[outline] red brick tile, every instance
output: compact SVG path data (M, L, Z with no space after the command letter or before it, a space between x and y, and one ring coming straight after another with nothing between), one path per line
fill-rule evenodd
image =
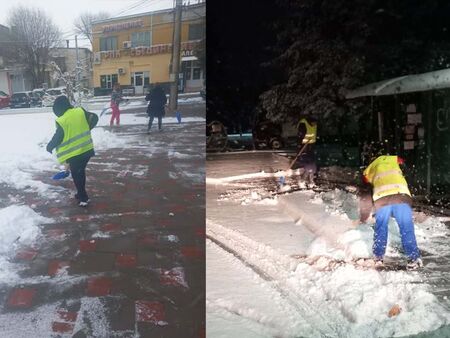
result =
M52 276L52 277L58 274L59 271L65 267L67 267L70 265L68 261L64 261L52 260L54 261L50 261L48 267L48 275Z
M15 257L15 259L19 260L30 261L32 260L37 256L38 252L37 250L31 249L23 249L23 250L18 252Z
M80 240L79 243L79 248L81 252L86 252L95 251L96 247L96 241L94 240Z
M58 208L50 208L49 211L50 214L53 215L58 215L62 214L62 210Z
M64 229L60 229L56 228L58 229L51 229L46 231L46 232L47 237L54 239L60 238L64 236L65 234L65 233Z
M93 204L91 209L95 211L103 211L107 209L108 208L108 204L106 203L95 203Z
M181 252L184 257L189 258L194 258L199 259L203 258L204 254L204 251L195 246L186 246L181 248Z
M7 303L9 307L14 308L30 308L33 300L37 291L35 290L37 289L27 288L15 288L10 294Z
M101 230L104 232L120 232L122 230L122 226L120 224L114 223L106 223L108 224L104 224L101 226Z
M72 333L74 328L74 324L72 323L56 322L52 322L52 331L58 333Z
M143 199L138 201L138 205L142 207L150 207L154 206L154 201L149 199Z
M116 260L115 263L117 267L122 268L132 268L136 266L137 262L137 260L136 255L130 254L120 254L116 256Z
M76 312L68 311L60 309L61 310L57 310L57 312L59 316L60 319L67 322L75 322L77 318L78 313Z
M156 223L158 226L167 227L172 225L173 224L172 220L166 219L161 219L163 220L158 220Z
M80 222L89 220L89 215L84 215L80 214L82 215L75 215L69 218L73 222Z
M137 240L138 244L143 245L153 245L158 242L158 238L156 235L152 234L142 234L144 235L140 235Z
M151 301L139 300L135 302L136 320L138 322L144 322L151 323L157 325L166 325L165 318L165 313L164 304L156 301Z
M110 294L112 286L112 282L110 278L106 277L93 277L88 280L87 289L87 295L93 297L105 296L109 294Z
M171 212L176 213L181 213L186 211L186 207L183 205L175 205L169 208Z
M161 269L159 270L160 274L160 283L165 286L172 286L188 288L187 281L186 283L184 269L180 267L176 267L169 270Z

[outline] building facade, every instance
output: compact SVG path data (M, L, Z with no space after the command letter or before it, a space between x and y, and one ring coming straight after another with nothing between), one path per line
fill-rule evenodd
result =
M172 46L174 22L174 9L169 9L121 17L111 18L106 20L98 21L93 24L93 49L94 53L93 70L93 81L95 92L99 95L109 93L115 83L119 83L123 88L127 88L137 95L143 95L151 85L157 83L167 86L170 82L170 70L172 55ZM200 3L195 5L183 7L182 16L180 89L185 92L198 91L204 86L204 68L199 61L199 55L205 36L205 26L206 4Z

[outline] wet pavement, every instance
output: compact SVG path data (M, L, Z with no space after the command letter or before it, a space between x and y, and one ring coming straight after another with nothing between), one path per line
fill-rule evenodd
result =
M100 152L89 162L87 169L87 190L92 202L87 208L80 208L73 197L74 189L71 178L58 181L51 180L52 172L41 173L34 176L45 183L64 188L56 200L46 200L34 192L25 193L2 187L0 194L0 200L14 199L31 207L41 215L53 219L52 223L40 225L42 235L30 246L17 248L10 258L20 271L21 282L0 284L0 330L2 337L38 336L43 337L204 337L205 303L205 261L204 242L205 238L204 123L164 124L164 131L146 135L144 126L120 126L112 130L117 136L128 140L127 146Z

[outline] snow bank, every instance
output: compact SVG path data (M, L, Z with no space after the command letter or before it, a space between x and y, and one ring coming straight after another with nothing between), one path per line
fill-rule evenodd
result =
M22 206L14 205L1 209L0 210L0 283L10 283L18 278L17 273L16 274L17 268L16 264L11 264L8 260L8 258L17 246L27 246L32 245L41 234L41 232L38 225L44 223L52 223L52 220L41 216L28 206Z
M214 275L207 277L207 305L215 314L208 323L208 332L227 332L236 323L239 332L258 332L262 336L296 337L301 336L359 337L400 337L435 330L450 323L450 311L432 292L432 285L428 284L424 271L378 271L340 263L336 261L372 256L373 231L371 222L355 227L355 221L358 217L358 203L355 195L341 190L319 193L308 191L298 192L269 199L270 203L262 204L260 199L251 198L260 194L261 181L246 181L247 189L234 183L235 177L208 179L207 210L207 236L224 245L237 255L242 260L234 263L252 266L255 274L263 274L274 288L285 292L285 297L296 305L297 315L305 318L310 325L306 325L293 332L287 328L298 325L294 321L279 328L275 324L275 333L267 328L274 326L262 316L271 310L254 304L253 314L241 301L241 297L234 295L236 282L224 280L217 289L211 281L217 279ZM419 217L415 223L419 248L433 254L445 255L450 254L448 243L449 230L436 218ZM397 224L392 218L389 225L389 239L387 256L397 259L404 258ZM241 292L251 294L261 283L247 285L243 281ZM396 304L402 309L398 316L390 318L387 313ZM320 259L310 261L297 258L305 255L316 256ZM247 204L241 204L243 191L249 196ZM223 199L216 192L224 190L225 185L227 198ZM297 240L297 247L293 246L292 239ZM213 250L208 250L212 255L219 255ZM220 315L228 320L219 320ZM237 314L244 319L232 315Z

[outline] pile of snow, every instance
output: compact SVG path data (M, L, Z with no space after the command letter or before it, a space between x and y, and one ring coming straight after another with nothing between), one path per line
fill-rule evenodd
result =
M44 223L52 223L53 221L38 214L34 210L27 206L13 205L0 210L0 283L10 282L17 277L16 272L17 267L13 264L9 263L8 258L13 253L15 248L19 246L31 246L41 234L41 232L38 225Z
M446 304L442 303L432 292L432 285L428 284L424 272L392 271L379 271L372 269L363 269L352 264L336 264L337 261L372 257L373 233L373 218L365 224L356 226L359 215L358 200L354 193L342 190L319 193L303 191L268 199L261 198L261 187L251 187L252 183L262 182L254 180L266 175L262 173L207 179L209 192L217 190L218 194L210 193L207 197L207 235L232 250L241 261L234 259L226 264L223 255L224 251L207 242L208 257L207 282L207 331L219 334L232 332L232 336L278 336L286 337L309 336L351 337L382 337L405 336L435 330L444 325L450 325L450 313ZM450 253L448 245L449 230L435 217L416 217L415 226L419 248L429 253L447 257ZM395 260L404 258L398 227L395 220L391 219L389 225L387 256ZM287 308L293 303L295 311L293 318L271 310L284 301ZM388 312L393 306L398 306L402 309L396 317L389 317ZM246 203L233 191L236 187L247 195ZM252 266L251 273L241 273L233 275L244 266ZM246 182L247 188L234 182L245 177L251 181ZM297 257L305 255L316 256L317 260L308 261ZM240 293L236 295L234 278L239 279ZM274 306L260 305L274 298ZM307 324L297 322L299 317L306 319ZM266 288L265 294L261 294L261 284ZM234 271L229 275L224 276L223 271ZM273 294L274 290L280 292L281 298ZM216 280L222 280L219 286L214 285ZM222 260L222 264L217 264L216 260Z

